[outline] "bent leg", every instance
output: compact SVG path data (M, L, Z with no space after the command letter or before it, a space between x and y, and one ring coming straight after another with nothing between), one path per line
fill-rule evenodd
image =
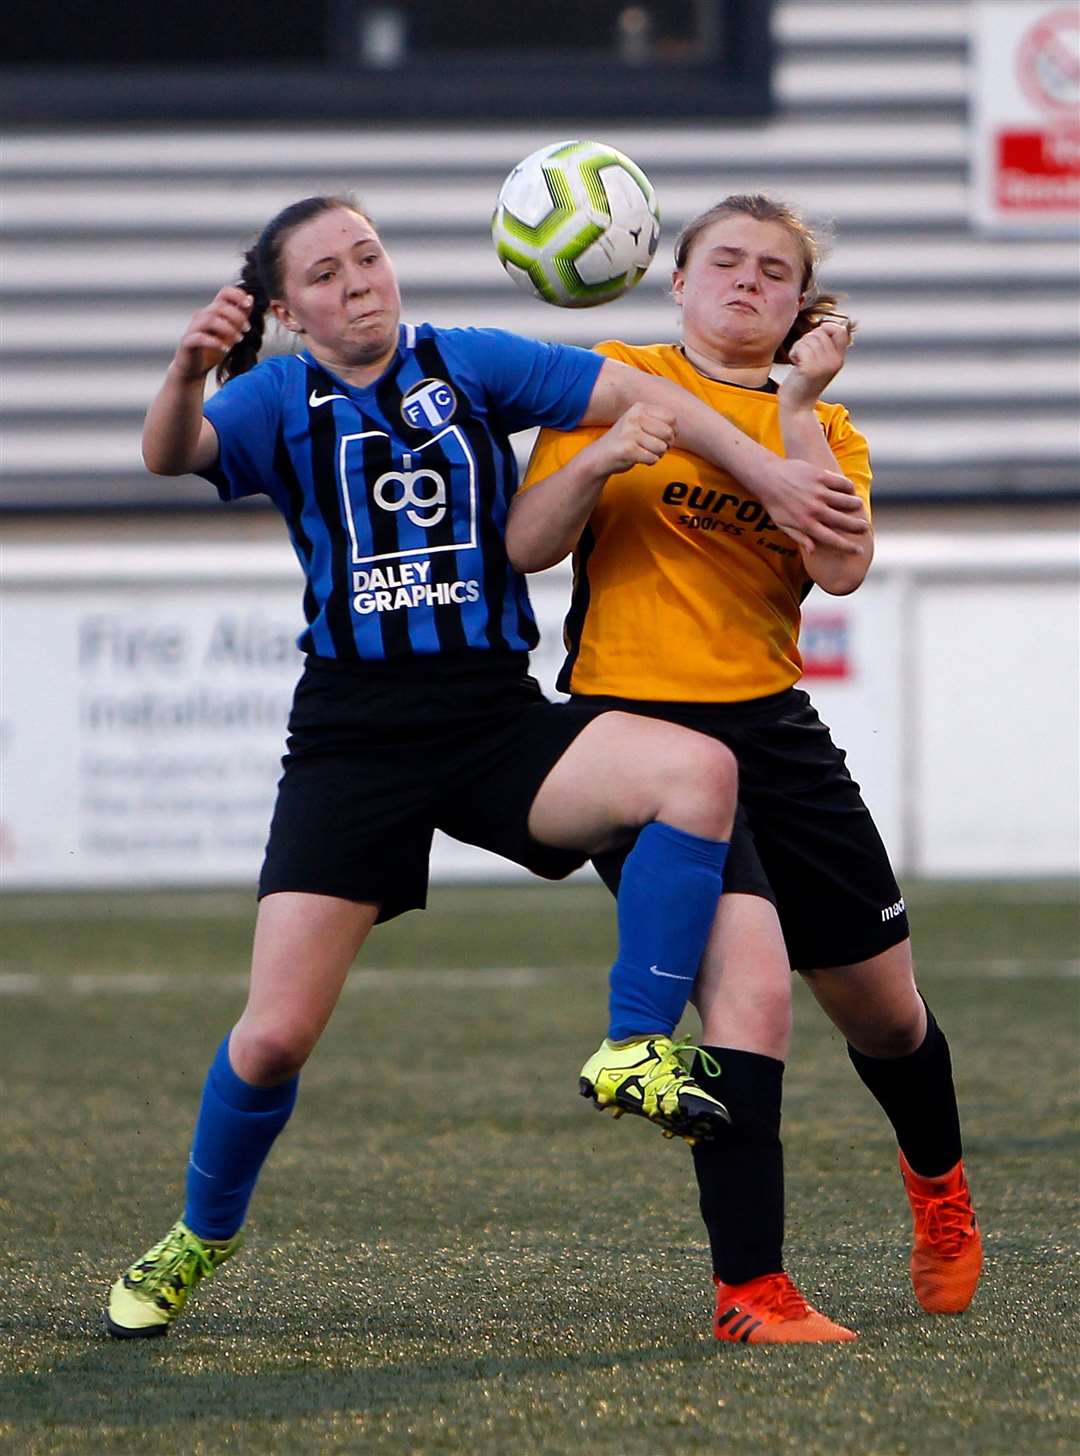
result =
M204 1240L227 1240L240 1229L259 1173L274 1141L289 1119L296 1099L299 1072L332 1013L349 968L377 915L378 907L310 894L281 893L268 896L259 904L248 1001L240 1020L219 1048L206 1080L189 1162L184 1223Z
M555 766L536 795L529 818L530 834L546 842L599 852L636 829L642 830L625 862L617 900L619 952L611 973L608 1042L624 1042L650 1035L670 1036L683 1012L699 966L722 887L722 872L735 808L736 770L731 752L714 740L660 721L622 713L606 713L587 726Z
M616 711L603 713L584 728L549 773L536 794L529 816L529 833L543 843L596 853L625 841L626 837L650 822L659 821L704 839L725 840L730 836L735 811L737 772L733 754L717 740L664 721Z
M976 1289L982 1266L982 1241L963 1164L960 1125L948 1042L915 987L909 941L905 941L865 962L810 975L810 987L848 1041L848 1052L855 1069L892 1123L900 1150L899 1165L912 1214L913 1237L910 1270L914 1292L921 1306L930 1313L958 1314L968 1307Z
M247 1004L230 1037L230 1059L239 1076L256 1085L272 1085L296 1074L312 1051L335 1006L350 967L375 922L380 906L321 895L291 892L268 895L260 902L256 924Z
M962 1154L959 1118L948 1042L918 991L913 970L910 940L905 940L878 955L857 964L804 973L812 993L848 1042L849 1056L859 1076L877 1100L894 1128L900 1149L913 1169L924 1176L937 1176L956 1166Z

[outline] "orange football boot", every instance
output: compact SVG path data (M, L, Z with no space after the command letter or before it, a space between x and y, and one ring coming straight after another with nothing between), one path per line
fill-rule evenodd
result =
M740 1284L725 1284L716 1275L716 1311L713 1324L714 1335L719 1340L737 1343L797 1343L854 1341L857 1337L855 1332L832 1321L808 1304L787 1274L781 1272L759 1277Z
M962 1161L942 1176L930 1178L914 1173L901 1151L898 1164L913 1215L913 1247L910 1264L912 1282L917 1299L924 1309L932 1313L959 1313L966 1309L972 1300L982 1267L982 1241Z

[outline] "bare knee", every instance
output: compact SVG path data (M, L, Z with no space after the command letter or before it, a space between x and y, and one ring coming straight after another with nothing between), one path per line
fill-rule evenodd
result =
M901 1019L878 1020L870 1024L856 1028L854 1035L848 1034L847 1039L856 1050L869 1057L885 1060L894 1060L911 1054L920 1048L925 1036L925 1023L912 1015Z
M303 1028L242 1017L230 1036L229 1057L234 1070L241 1079L256 1086L274 1086L293 1077L300 1071L314 1047L318 1036Z
M705 1043L768 1056L785 1062L789 1053L792 1024L792 1006L789 986L760 986L748 995L745 991L727 996L706 996L696 992L691 999L700 1016L702 1024L702 1038Z
M737 765L734 756L726 746L701 734L685 732L672 745L672 751L658 762L656 769L656 818L672 826L705 838L723 840L730 837L734 818L737 790Z

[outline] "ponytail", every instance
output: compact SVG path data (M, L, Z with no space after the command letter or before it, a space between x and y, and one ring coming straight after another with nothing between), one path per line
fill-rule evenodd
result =
M284 242L291 231L322 213L340 208L362 213L355 199L340 194L305 198L284 208L266 226L255 243L245 254L238 286L252 297L248 331L239 342L231 347L217 367L215 374L218 384L249 370L256 364L263 341L267 314L271 298L282 297L281 253Z
M258 243L245 253L238 286L252 297L248 331L228 351L217 367L215 376L219 385L253 367L257 361L263 340L266 317L270 300L258 266Z

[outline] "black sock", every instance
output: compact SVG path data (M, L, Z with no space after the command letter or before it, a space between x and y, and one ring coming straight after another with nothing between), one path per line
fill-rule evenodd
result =
M912 1053L895 1059L870 1058L848 1044L848 1055L859 1076L880 1105L894 1128L899 1146L913 1170L924 1177L937 1177L951 1169L962 1157L961 1133L948 1043L927 1006L927 1030L923 1043Z
M721 1065L721 1076L709 1077L698 1058L693 1072L700 1085L723 1102L732 1116L732 1127L724 1128L715 1140L696 1142L692 1150L699 1190L701 1211L709 1237L714 1272L726 1283L736 1284L783 1269L784 1183L780 1125L784 1063L768 1056L721 1047L704 1047Z

